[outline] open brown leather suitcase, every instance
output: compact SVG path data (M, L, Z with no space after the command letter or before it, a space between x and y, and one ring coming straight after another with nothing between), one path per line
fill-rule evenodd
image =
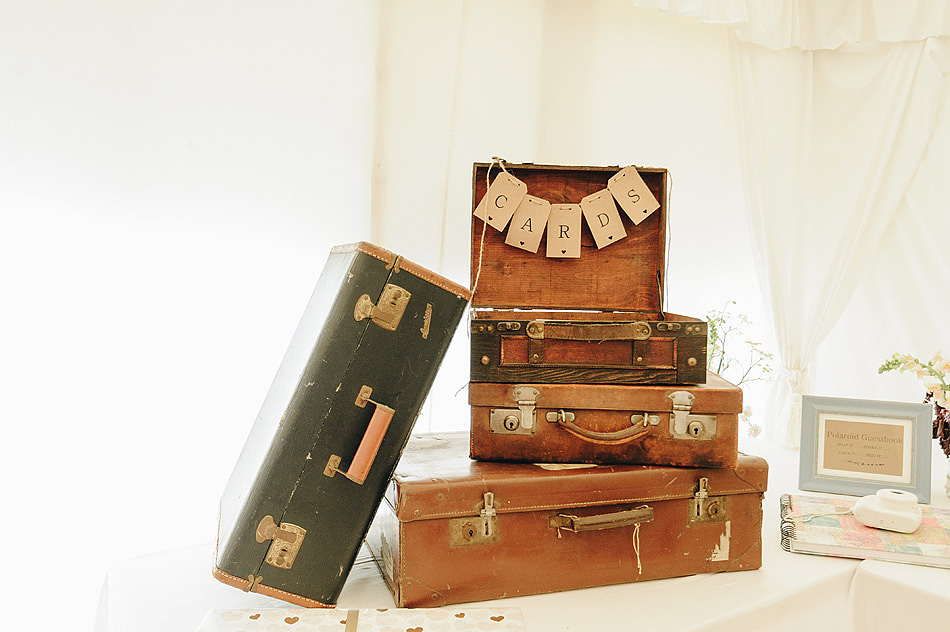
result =
M329 606L335 603L467 303L470 291L378 246L363 242L333 249L270 388L221 499L218 541L213 573L221 582L304 606Z
M679 576L760 568L761 560L762 497L767 485L767 464L762 458L740 455L737 468L692 469L654 466L579 466L482 462L467 459L467 438L464 433L412 436L366 539L398 606L412 607L440 605Z
M476 382L527 383L692 384L705 381L707 327L704 321L662 311L666 269L667 175L665 168L635 168L660 207L636 224L622 212L618 215L627 236L598 250L588 225L581 222L580 255L575 258L548 258L545 240L534 253L506 244L506 235L473 216L471 236L471 272L474 314L471 323L471 381ZM508 172L526 185L528 194L549 202L577 205L585 198L604 191L610 179L621 171L619 167L577 167L504 163ZM473 209L477 208L487 191L486 175L490 164L475 163L473 178ZM549 239L553 227L550 221L543 240Z
M616 464L648 464L698 467L736 467L739 418L742 408L742 390L710 371L703 385L607 385L470 383L471 425L470 457L479 460Z

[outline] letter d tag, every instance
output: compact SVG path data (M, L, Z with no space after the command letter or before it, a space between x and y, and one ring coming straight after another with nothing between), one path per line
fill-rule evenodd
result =
M527 194L515 212L512 218L505 242L507 244L533 253L537 252L552 205L546 200Z
M581 247L581 207L576 204L557 204L551 206L551 211L548 219L546 256L552 258L579 258Z
M608 180L607 188L620 206L630 218L637 225L660 207L659 203L653 195L634 166L629 166L622 169Z
M618 209L608 189L604 189L582 199L580 205L589 228L599 249L623 239L626 235Z
M528 186L507 172L501 172L490 185L486 194L478 204L474 212L475 216L485 221L487 215L487 223L498 231L502 231L526 195Z

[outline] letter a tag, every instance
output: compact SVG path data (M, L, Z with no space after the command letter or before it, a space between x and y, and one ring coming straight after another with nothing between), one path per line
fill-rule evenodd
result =
M636 226L661 206L633 165L622 169L608 180L607 188Z
M602 248L623 239L626 235L618 209L608 189L604 189L582 199L580 203L584 217L593 236L598 249Z
M486 222L486 214L488 224L497 230L502 231L527 193L527 185L507 172L502 172L492 182L486 194L478 204L474 212L475 216Z
M552 258L579 258L581 247L581 207L576 204L556 204L551 206L547 229L547 239L546 256Z
M522 202L518 207L511 220L505 243L510 245L533 253L537 252L552 205L546 200L527 194Z

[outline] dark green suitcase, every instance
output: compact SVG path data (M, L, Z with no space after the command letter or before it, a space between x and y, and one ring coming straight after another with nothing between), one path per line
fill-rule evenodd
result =
M305 606L333 606L337 599L470 296L470 291L373 244L363 242L334 248L280 366L222 497L214 576L226 584Z

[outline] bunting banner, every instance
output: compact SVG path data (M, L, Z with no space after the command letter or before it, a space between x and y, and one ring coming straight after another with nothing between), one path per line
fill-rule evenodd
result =
M620 170L608 180L607 187L582 199L579 204L556 204L529 194L525 183L506 171L499 172L475 208L474 215L499 232L507 230L505 244L534 253L538 251L543 233L547 231L546 256L552 258L579 258L581 253L581 221L585 221L599 250L625 238L626 232L620 214L621 209L636 226L658 209L660 205L633 165Z

